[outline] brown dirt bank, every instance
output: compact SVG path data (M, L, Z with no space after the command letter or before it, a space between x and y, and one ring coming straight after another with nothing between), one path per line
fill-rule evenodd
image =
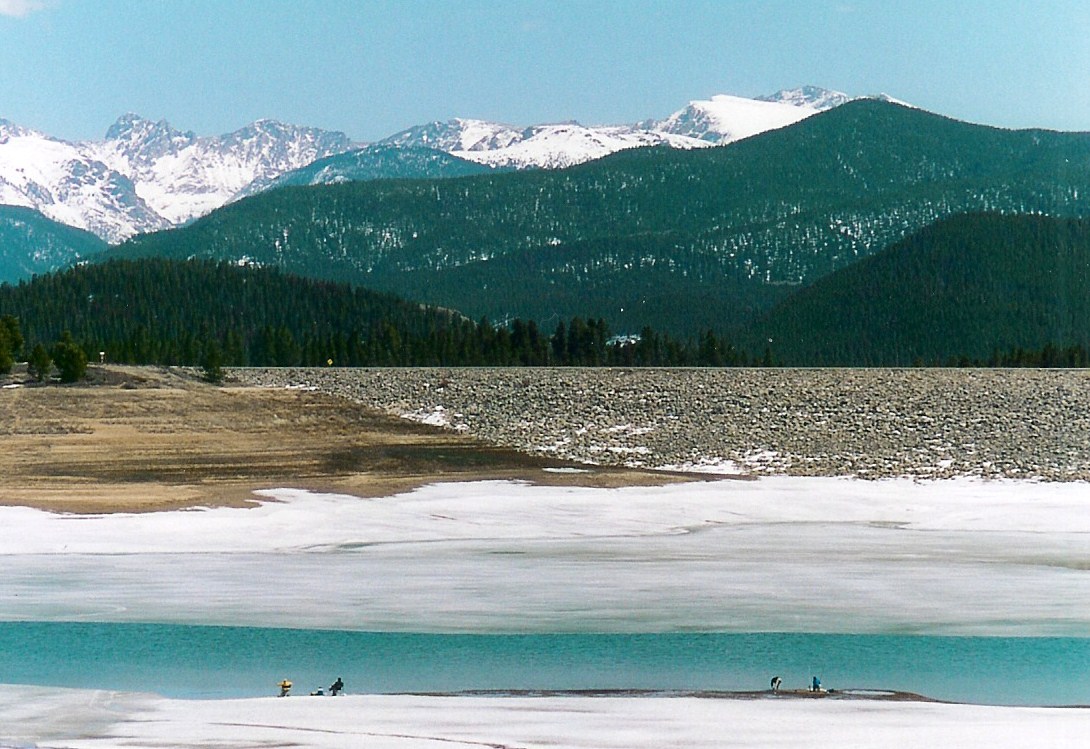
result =
M540 482L603 486L668 482L678 477L605 467L585 473L550 473L543 469L569 467L573 464L492 446L471 437L411 423L342 398L310 390L210 386L179 370L111 366L92 368L89 382L73 386L33 386L20 372L0 381L0 485L0 503L69 512L152 511L190 506L239 505L253 500L253 490L285 486L377 497L439 480L518 479Z

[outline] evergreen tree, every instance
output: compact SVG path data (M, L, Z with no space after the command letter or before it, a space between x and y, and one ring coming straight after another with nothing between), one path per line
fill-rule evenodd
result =
M18 356L24 344L24 339L21 330L19 319L12 314L0 316L0 329L5 331L10 353L14 357Z
M552 363L556 365L562 365L569 362L568 353L567 332L564 321L560 320L551 340L552 358Z
M23 339L20 329L18 319L11 315L4 315L0 320L0 374L6 374L11 372L17 354L23 346Z
M84 351L73 339L69 332L65 331L60 339L53 345L51 356L59 371L61 383L73 383L85 378L87 365L87 357Z
M213 339L207 345L205 351L202 364L204 378L209 382L216 384L222 383L224 375L222 368L222 363L223 357L221 348L218 342Z
M53 361L49 353L43 344L37 343L33 348L28 359L28 371L38 382L42 382L46 380L51 372Z

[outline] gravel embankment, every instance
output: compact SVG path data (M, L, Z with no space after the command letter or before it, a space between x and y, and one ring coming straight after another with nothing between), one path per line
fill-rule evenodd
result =
M463 431L494 444L597 464L669 467L717 466L724 473L940 478L959 476L1090 480L1090 371L1069 370L837 369L413 369L237 369L229 372L242 383L272 387L309 386L396 414Z

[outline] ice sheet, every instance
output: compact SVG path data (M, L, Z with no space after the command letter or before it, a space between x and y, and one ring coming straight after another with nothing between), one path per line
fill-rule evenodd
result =
M0 508L0 544L6 574L0 579L0 619L154 621L382 630L547 632L566 631L793 631L1086 636L1090 631L1090 599L1090 486L1020 482L871 482L830 479L769 478L615 490L538 487L506 482L434 485L396 497L369 500L280 489L260 507L92 517L56 515L18 508Z
M792 746L813 743L845 749L858 747L919 746L1071 748L1083 748L1090 731L1090 709L1005 708L940 704L792 699L731 700L690 698L482 697L376 696L300 697L213 701L178 701L140 695L9 687L0 688L0 745L102 749L106 747L155 748L286 746L319 749L366 746L372 749L429 749L443 747L646 749Z
M283 488L260 493L271 499L253 508L198 509L157 513L98 515L53 514L25 508L0 508L0 554L200 552L305 552L353 545L428 541L566 539L661 536L690 533L717 526L825 523L837 527L880 524L910 531L1003 532L1090 534L1090 484L964 480L914 482L909 480L863 481L850 479L770 477L752 481L731 480L620 489L562 488L496 481L429 485L410 493L373 500Z

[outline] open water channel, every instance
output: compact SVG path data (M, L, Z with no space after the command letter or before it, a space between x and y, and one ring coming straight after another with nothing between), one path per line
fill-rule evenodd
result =
M767 690L770 676L781 675L785 688L804 688L815 675L830 689L897 689L945 700L1014 705L1090 705L1090 638L948 637L909 635L835 635L784 633L555 634L498 635L396 633L121 623L0 622L0 682L64 687L143 691L187 699L273 695L281 678L294 681L294 694L307 694L341 677L351 693L454 692L477 690Z

